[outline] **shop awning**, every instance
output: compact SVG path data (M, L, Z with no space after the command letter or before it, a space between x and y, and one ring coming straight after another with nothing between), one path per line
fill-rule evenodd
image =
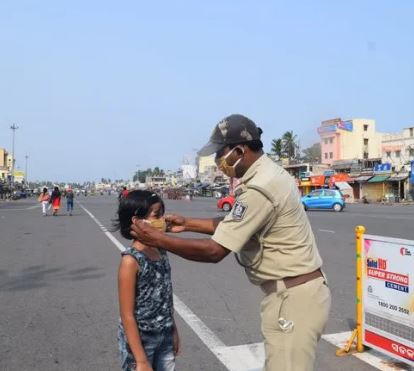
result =
M396 182L406 180L408 178L408 174L395 174L393 175L392 175L385 181L390 182Z
M336 185L339 189L340 190L352 189L352 187L346 182L335 182L335 187Z
M354 178L353 177L354 182L362 182L360 183L366 182L371 178L373 177L370 175L364 175L366 176L361 176Z
M388 176L390 175L377 175L372 178L368 180L368 183L379 183L383 182L390 177Z

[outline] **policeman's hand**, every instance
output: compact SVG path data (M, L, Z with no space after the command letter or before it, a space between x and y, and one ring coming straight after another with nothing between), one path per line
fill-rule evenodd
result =
M145 245L149 246L158 247L158 243L159 239L164 233L152 227L149 223L142 220L134 217L132 220L133 222L131 226L131 236Z
M186 220L183 216L172 214L165 216L165 220L167 224L167 230L168 232L177 233L184 232L186 229Z

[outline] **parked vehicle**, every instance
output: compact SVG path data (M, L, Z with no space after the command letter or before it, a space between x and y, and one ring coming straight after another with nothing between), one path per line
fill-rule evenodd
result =
M337 212L342 211L345 207L345 198L339 190L329 189L320 189L316 190L301 198L302 203L305 209L305 210L312 209L331 209Z
M14 191L11 198L13 199L11 200L16 200L20 199L27 198L27 194L25 190L18 190Z
M221 209L226 212L229 212L232 208L235 202L235 197L233 196L227 196L220 198L217 202L217 206L220 210Z

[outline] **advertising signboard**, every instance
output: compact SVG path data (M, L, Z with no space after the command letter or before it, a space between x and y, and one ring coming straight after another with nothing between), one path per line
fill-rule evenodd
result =
M414 241L368 235L364 235L362 254L362 287L363 321L362 325L363 333L363 343L368 346L414 366Z
M389 163L384 163L382 164L376 164L374 167L374 174L378 174L389 173L391 172L391 164Z
M411 184L414 184L414 161L411 161L411 174L410 181L411 179Z

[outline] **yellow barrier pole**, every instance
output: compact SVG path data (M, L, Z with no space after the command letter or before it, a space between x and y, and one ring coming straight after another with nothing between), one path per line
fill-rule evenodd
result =
M358 226L355 228L356 240L356 317L357 343L356 350L359 352L364 352L364 347L362 341L362 323L363 319L362 298L362 247L363 236L366 230L364 226Z
M353 330L350 337L344 347L336 351L336 356L343 356L351 353L356 351L358 352L362 352L364 351L362 331L363 312L362 305L362 247L363 236L366 230L364 226L358 226L355 228L356 244L356 329ZM356 349L351 349L353 343L356 337Z

